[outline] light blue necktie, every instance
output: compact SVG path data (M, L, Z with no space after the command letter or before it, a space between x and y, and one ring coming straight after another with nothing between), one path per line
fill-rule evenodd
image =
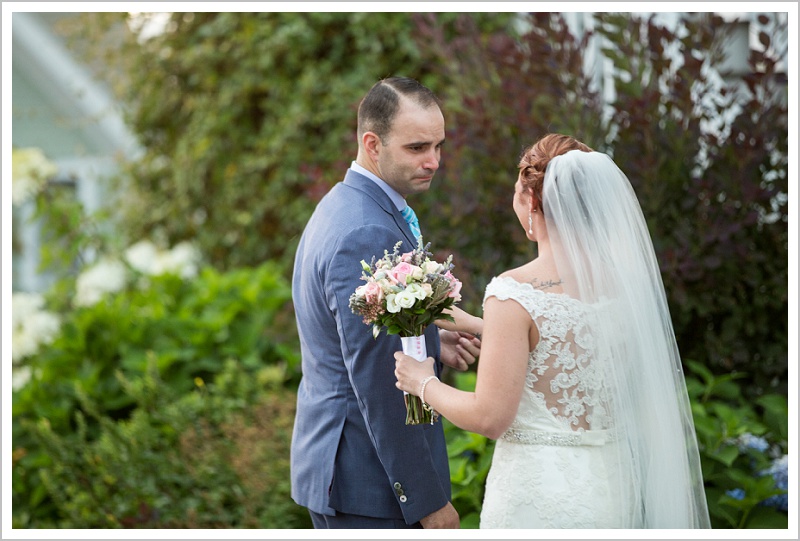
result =
M421 236L421 232L418 219L414 211L411 207L407 205L401 212L401 214L409 226L413 235L419 240Z

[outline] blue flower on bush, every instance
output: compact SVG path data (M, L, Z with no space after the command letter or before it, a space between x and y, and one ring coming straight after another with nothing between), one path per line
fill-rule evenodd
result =
M774 478L776 488L784 490L788 490L788 455L783 455L782 457L774 460L769 468L761 472L764 475L770 475ZM781 511L788 512L788 493L772 496L763 502L764 505L769 506Z
M736 500L743 500L746 494L744 490L740 488L736 488L727 491L726 494L727 495L732 498Z
M743 433L736 440L737 445L741 451L745 451L747 449L753 449L764 453L769 448L769 444L765 438L748 433Z

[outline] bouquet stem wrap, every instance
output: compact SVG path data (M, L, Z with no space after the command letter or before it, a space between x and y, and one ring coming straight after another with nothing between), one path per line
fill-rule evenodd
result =
M404 392L404 397L407 413L405 425L415 425L427 423L433 424L435 420L432 408L422 402L421 398ZM427 358L427 352L425 338L424 336L401 336L402 350L404 354L408 355L421 362Z

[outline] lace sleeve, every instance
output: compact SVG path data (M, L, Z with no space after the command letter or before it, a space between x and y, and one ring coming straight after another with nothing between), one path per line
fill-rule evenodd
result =
M490 297L494 297L502 301L511 299L519 303L531 316L535 320L539 313L537 306L537 299L536 290L529 284L522 284L509 277L494 277L486 287L483 304Z

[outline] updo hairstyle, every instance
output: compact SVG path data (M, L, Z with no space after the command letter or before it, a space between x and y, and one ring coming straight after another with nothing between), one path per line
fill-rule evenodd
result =
M534 197L537 202L537 209L543 212L542 199L543 183L547 165L555 157L572 150L580 150L586 152L593 152L591 148L571 136L559 134L547 134L524 151L518 166L520 170L520 181L524 190Z

